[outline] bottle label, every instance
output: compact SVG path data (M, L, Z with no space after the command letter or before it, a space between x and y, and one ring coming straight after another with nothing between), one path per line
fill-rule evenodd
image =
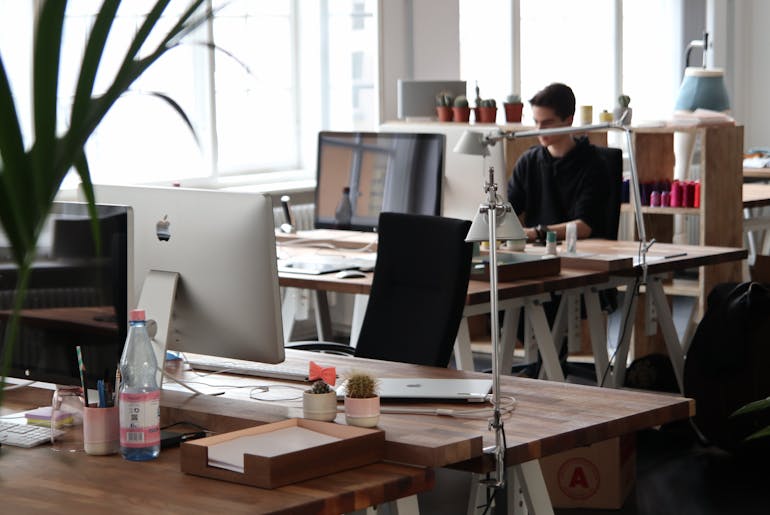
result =
M135 393L121 392L119 398L120 422L120 446L130 448L143 448L160 444L160 431L159 427L160 415L160 389L151 392Z

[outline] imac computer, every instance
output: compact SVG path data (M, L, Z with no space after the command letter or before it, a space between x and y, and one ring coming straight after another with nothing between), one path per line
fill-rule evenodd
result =
M444 163L445 138L444 134L414 133L334 132L321 131L318 138L317 179L315 198L314 226L318 229L343 229L363 231L376 231L379 212L385 211L415 214L441 215L441 191ZM339 209L349 201L349 209ZM349 215L340 216L345 210Z
M149 318L157 322L156 351L162 364L167 350L277 364L284 360L284 342L282 330L272 206L270 198L260 194L177 188L94 185L96 201L131 206L133 214L133 261L134 281L129 290L130 306L145 309Z
M87 387L93 389L99 379L113 380L126 338L128 308L127 285L134 280L128 264L130 247L128 236L131 226L130 209L123 206L97 205L99 247L95 243L87 204L71 202L54 202L41 232L20 319L20 329L8 361L8 377L64 385L81 385L76 347L80 346L85 369L84 380ZM5 236L0 231L0 334L4 335L16 295L18 272ZM5 356L5 337L0 339L0 356Z

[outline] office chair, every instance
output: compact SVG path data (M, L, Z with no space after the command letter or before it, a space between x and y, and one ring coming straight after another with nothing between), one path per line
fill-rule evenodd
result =
M592 235L592 237L617 240L622 196L623 168L623 163L622 150L617 148L609 147L596 147L599 154L604 161L606 166L605 170L607 174L607 183L609 187L608 196L608 200L605 213L605 224L604 231L600 231L600 234Z
M340 352L360 357L440 367L446 367L449 363L464 308L471 266L472 244L464 241L470 226L470 221L435 216L394 213L380 213L378 225L378 248L373 280L368 303L356 348L328 342L307 342L287 343L286 348L331 352Z

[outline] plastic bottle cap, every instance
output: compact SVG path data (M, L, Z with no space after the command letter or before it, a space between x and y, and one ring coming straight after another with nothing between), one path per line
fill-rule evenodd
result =
M145 310L141 309L133 309L130 313L130 321L145 321L146 317L145 312Z

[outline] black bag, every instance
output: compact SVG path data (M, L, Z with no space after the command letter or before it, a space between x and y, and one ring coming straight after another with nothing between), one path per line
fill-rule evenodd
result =
M770 290L757 282L745 282L740 284L730 283L718 284L708 296L706 313L698 326L686 356L684 370L684 394L696 400L695 424L710 443L731 451L746 450L745 437L770 424L770 411L730 418L731 413L750 402L770 396ZM757 443L765 449L770 449L770 441Z

